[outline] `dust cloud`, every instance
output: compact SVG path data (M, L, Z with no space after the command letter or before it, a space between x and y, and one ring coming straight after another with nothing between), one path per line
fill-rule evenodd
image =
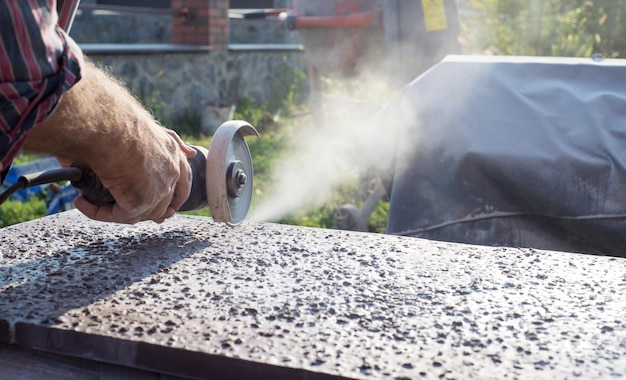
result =
M391 135L380 129L376 119L377 112L383 107L384 103L371 101L325 96L321 107L323 118L322 125L311 123L302 127L295 135L291 153L282 159L274 169L273 177L275 181L272 185L273 193L263 196L251 212L248 220L269 222L278 220L293 212L306 208L328 199L336 188L350 178L356 178L361 171L365 171L372 167L374 157L379 160L392 157L394 147L382 142Z

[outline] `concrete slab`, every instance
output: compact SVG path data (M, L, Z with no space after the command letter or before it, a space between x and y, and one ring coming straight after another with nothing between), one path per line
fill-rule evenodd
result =
M130 226L97 223L73 211L0 230L0 340L11 347L42 351L182 377L226 379L231 378L384 378L407 379L436 378L599 378L626 374L626 259L524 249L496 248L442 243L411 238L250 222L232 229L208 218L177 216L161 225L146 223Z

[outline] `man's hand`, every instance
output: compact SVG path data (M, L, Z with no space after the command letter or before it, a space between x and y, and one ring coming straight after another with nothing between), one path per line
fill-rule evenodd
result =
M97 220L108 222L133 223L145 220L152 220L159 223L172 216L188 198L191 186L192 174L187 159L195 155L195 151L185 144L176 133L159 126L153 129L154 135L149 139L156 144L149 148L149 152L130 151L127 158L116 164L110 163L101 163L97 168L90 166L115 199L116 203L112 205L96 206L80 196L75 199L74 205L88 217Z
M159 223L174 214L188 198L191 186L191 169L187 160L195 155L195 150L184 144L176 133L159 125L154 119L128 91L115 80L88 62L83 69L83 78L65 94L54 113L43 123L33 128L24 148L33 151L56 156L62 164L81 163L90 167L116 200L114 205L96 206L80 196L75 201L75 206L89 218L107 222L130 223L149 220Z

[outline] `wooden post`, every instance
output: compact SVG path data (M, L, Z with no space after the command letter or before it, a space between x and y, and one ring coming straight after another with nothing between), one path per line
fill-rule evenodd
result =
M312 63L308 63L308 70L310 89L310 100L309 100L312 119L313 124L319 127L324 127L324 118L322 102L321 77L318 68Z

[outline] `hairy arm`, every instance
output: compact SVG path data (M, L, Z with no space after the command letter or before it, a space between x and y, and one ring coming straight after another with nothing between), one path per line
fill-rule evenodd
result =
M82 73L82 79L66 93L51 116L44 122L33 128L25 144L27 150L56 156L62 164L79 163L88 164L117 201L114 205L96 206L79 196L75 201L75 206L88 217L106 222L133 223L144 220L162 221L173 214L185 201L189 195L191 180L191 170L186 159L195 155L195 151L184 144L174 132L162 127L122 85L91 63L86 61Z

